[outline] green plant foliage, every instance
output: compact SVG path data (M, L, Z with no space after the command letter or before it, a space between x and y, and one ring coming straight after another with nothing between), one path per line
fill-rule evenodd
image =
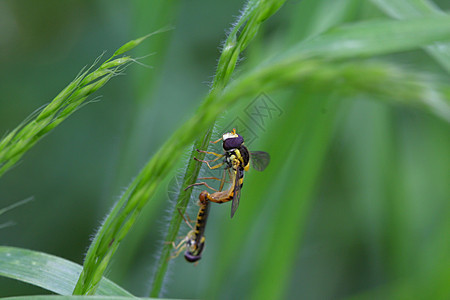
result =
M306 0L302 1L250 0L244 3L230 2L182 4L167 0L166 5L131 1L133 18L124 14L120 28L129 21L139 34L160 28L175 28L157 37L167 40L155 40L155 69L132 74L126 89L118 88L113 96L115 105L104 104L103 115L95 114L90 131L106 122L105 131L110 133L116 123L126 124L117 142L101 148L110 164L95 174L97 158L73 175L79 178L89 178L86 186L72 180L58 180L61 189L34 199L59 197L57 208L31 215L30 220L41 214L50 219L46 231L54 230L52 215L74 223L71 228L87 226L91 233L95 222L110 209L90 243L85 232L82 252L88 248L82 267L61 258L18 248L1 247L0 273L4 276L35 285L73 299L84 298L76 295L133 296L104 277L110 278L134 294L155 297L222 299L315 299L348 298L363 299L448 298L450 211L449 161L450 85L450 18L443 3L420 0L367 1L345 0ZM271 163L262 174L251 168L246 174L239 209L233 219L229 220L229 204L212 204L206 231L206 248L197 267L187 263L181 258L171 259L174 245L186 234L182 214L195 215L200 188L183 191L209 170L192 158L205 158L195 150L212 148L209 140L215 140L232 127L243 135L250 150L262 150L271 153ZM87 98L134 59L115 57L139 45L148 35L127 43L97 69L84 71L50 103L0 140L0 176L9 169L45 135L73 113ZM230 9L233 4L242 9L221 45L221 35L239 8ZM209 88L196 89L206 76L211 76L215 63L216 69ZM64 241L76 240L73 230L61 229ZM63 217L64 205L75 204L71 213ZM212 12L200 20L199 8ZM154 49L138 47L144 57ZM71 160L80 164L86 159L72 155ZM35 201L12 211L17 212L39 202ZM76 137L78 129L64 136ZM93 175L86 173L85 167L92 167ZM40 167L39 171L45 176L48 169ZM4 242L12 245L15 240L11 237ZM14 177L3 176L6 184ZM19 189L13 184L6 191ZM96 110L90 105L82 111ZM23 169L20 165L11 176Z
M43 253L29 250L11 247L0 247L0 265L1 275L35 285L61 295L71 295L75 285L75 282L79 275L82 268L77 264L61 258ZM97 294L107 296L125 296L130 297L132 295L109 280L103 279L100 284Z
M395 0L391 1L381 0L373 0L371 1L390 16L397 19L404 19L421 17L426 16L440 17L445 15L433 2L422 0ZM450 42L444 43L435 43L432 45L425 46L426 51L436 59L440 64L444 68L450 73Z

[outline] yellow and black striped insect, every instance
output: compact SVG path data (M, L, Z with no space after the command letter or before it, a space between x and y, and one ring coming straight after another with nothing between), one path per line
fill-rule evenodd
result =
M196 224L182 241L176 246L174 248L179 250L171 258L175 258L185 249L185 259L189 262L195 262L201 259L201 255L204 248L205 242L205 238L204 234L210 207L210 203L207 197L206 192L202 192L199 196L200 209L197 215ZM185 219L186 223L191 226L189 222Z
M214 155L216 158L212 160L203 160L195 159L206 164L211 169L216 169L224 165L225 167L221 179L214 177L200 178L203 179L214 179L220 181L220 188L217 190L211 187L205 182L194 183L186 188L185 190L193 186L203 185L215 191L215 193L210 194L204 190L207 200L221 204L232 200L231 217L233 217L239 205L240 194L243 184L244 176L244 172L249 170L250 161L253 168L259 171L263 171L267 166L270 161L270 156L268 153L261 151L250 152L244 144L244 139L233 129L231 132L223 134L223 137L211 143L215 144L223 139L224 154L218 154L214 152L202 151L197 149L198 152ZM221 191L225 182L227 172L231 183L230 187L227 190ZM220 159L223 158L222 162L213 166L209 164Z

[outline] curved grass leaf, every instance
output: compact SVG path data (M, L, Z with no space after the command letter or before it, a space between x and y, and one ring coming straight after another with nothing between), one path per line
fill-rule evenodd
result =
M83 267L77 264L59 257L35 251L12 247L6 247L2 246L0 249L0 275L6 277L32 284L61 295L71 295L79 275ZM114 296L122 296L133 297L133 295L106 278L102 278L97 295Z
M402 20L384 20L366 21L349 25L341 26L316 37L299 44L297 51L306 55L341 59L345 58L366 57L411 50L437 42L450 40L450 16L434 16Z
M292 264L297 255L299 246L302 240L305 224L311 209L313 197L320 172L325 160L325 156L332 138L336 117L339 111L337 97L323 95L326 101L315 101L309 104L307 116L298 121L301 134L298 135L297 139L293 138L293 147L285 158L280 177L273 180L281 180L287 188L271 193L273 199L277 197L282 204L274 208L272 218L268 217L268 221L273 224L264 234L266 244L257 255L257 261L265 261L264 268L259 263L255 264L255 275L257 274L251 293L251 299L283 299L289 283L290 274L294 272ZM315 122L315 126L309 130L305 130L306 126ZM298 176L289 176L294 169ZM298 116L302 111L297 110L298 114L292 114ZM295 187L301 181L301 187ZM324 113L324 106L329 112Z
M373 3L390 16L397 19L405 19L426 16L441 16L446 14L441 11L432 2L425 0L372 0ZM441 42L442 43L435 43L434 45L426 46L426 51L438 61L444 69L445 68L450 74L450 42L445 43Z
M443 15L444 13L440 11L436 5L430 1L424 0L372 0L370 1L376 5L390 16L397 19L402 19L420 17L424 16Z
M319 0L314 1L304 1L303 5L299 5L296 9L293 9L290 14L292 25L289 29L291 31L289 34L289 41L295 43L299 41L319 35L331 28L350 21L354 18L358 9L361 4L359 0L337 0L333 1ZM331 10L333 13L329 14Z

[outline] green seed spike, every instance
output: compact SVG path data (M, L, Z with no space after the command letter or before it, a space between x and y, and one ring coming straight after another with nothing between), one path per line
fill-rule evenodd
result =
M142 42L149 37L153 35L171 30L175 29L174 28L173 26L169 26L162 28L152 33L146 35L140 38L130 41L124 45L119 48L113 55L112 57L114 57L122 54L126 52L131 50L137 46Z
M125 56L107 62L101 65L98 70L100 71L106 69L111 69L122 66L129 63L134 61L131 57L127 56Z
M84 104L88 96L96 91L103 86L113 77L118 74L136 59L126 56L114 59L111 57L96 69L93 68L99 62L103 55L100 55L89 68L83 70L44 108L38 110L20 124L2 139L0 141L0 177L18 162L27 151L47 133L53 129ZM165 28L143 37L127 43L117 51L115 55L120 54L133 48L147 38L154 34L165 31L171 28Z

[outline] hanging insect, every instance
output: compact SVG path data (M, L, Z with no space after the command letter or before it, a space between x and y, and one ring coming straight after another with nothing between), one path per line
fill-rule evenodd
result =
M220 154L213 152L197 150L199 152L213 155L217 157L212 160L202 160L195 158L196 160L206 164L209 169L217 169L225 165L221 179L214 177L200 178L203 179L214 179L220 181L220 188L217 190L211 187L205 182L194 183L188 186L185 190L194 186L203 185L216 192L211 194L205 191L204 192L207 199L212 202L221 203L232 201L231 214L232 219L239 205L240 194L243 184L244 176L244 172L249 170L250 162L255 170L262 171L266 168L270 161L270 156L267 152L259 151L250 152L244 144L244 140L242 136L236 133L235 128L230 132L226 133L219 139L211 143L215 144L222 140L224 153ZM230 187L226 190L222 191L226 178L227 172L231 183ZM215 162L223 157L222 163L212 166L209 164Z

